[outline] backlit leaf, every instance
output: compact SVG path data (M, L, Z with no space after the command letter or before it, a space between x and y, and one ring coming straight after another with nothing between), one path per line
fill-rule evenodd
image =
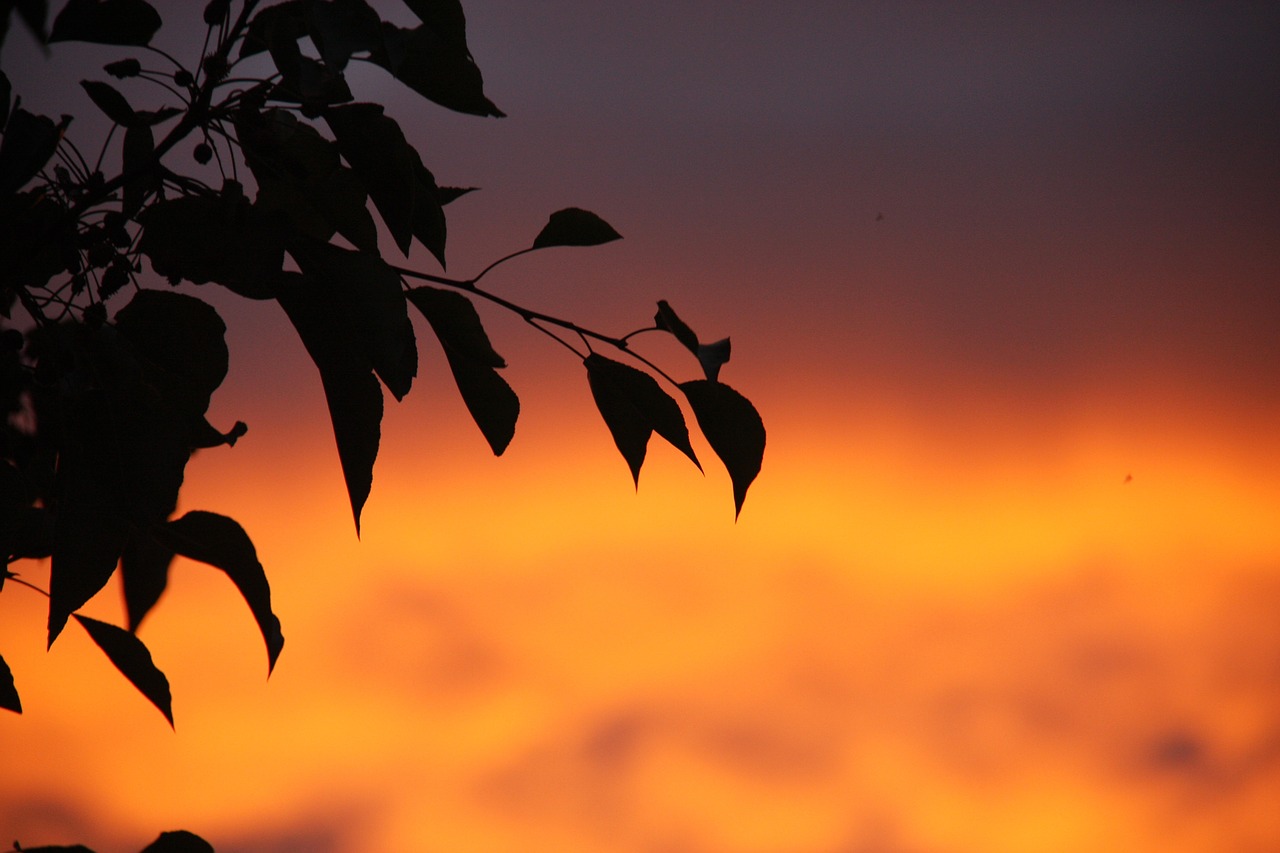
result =
M684 323L665 300L661 300L657 303L658 309L655 315L655 326L672 334L683 346L696 355L699 344L698 337L688 325Z
M226 326L214 307L195 297L174 291L140 290L115 316L115 326L141 361L157 372L157 384L164 382L167 397L193 413L202 414L207 410L212 393L220 386L228 371L229 353L225 340Z
M371 489L373 465L378 451L383 404L382 393L365 348L353 332L316 293L315 283L301 274L287 273L280 278L277 297L320 373L357 531L360 527L360 514Z
M19 107L13 109L6 124L3 140L0 144L0 195L12 193L19 189L38 173L55 153L65 124L61 127L45 116L34 115Z
M413 235L417 155L406 140L398 124L384 113L382 105L359 103L330 108L325 111L325 119L333 133L342 155L359 176L401 252L407 256Z
M93 102L107 117L117 124L127 127L135 122L135 112L121 93L109 84L98 81L83 80L79 83Z
M148 198L156 193L161 187L161 177L157 170L158 164L154 162L154 136L150 125L144 122L137 122L126 129L122 146L123 165L126 172L140 172L137 176L126 183L123 189L123 213L127 216L131 216L140 210Z
M151 5L143 0L70 0L55 19L49 38L50 42L74 40L105 44L145 46L162 24L162 18Z
M48 626L48 645L52 645L73 612L81 607L105 585L114 571L129 537L128 525L100 492L95 496L93 487L84 481L64 488L67 496L60 504L55 523L55 541L51 560ZM59 474L60 479L66 480L73 476L64 469Z
M461 396L470 413L495 455L501 455L512 440L519 413L519 398L495 369L505 366L505 362L493 349L471 301L457 292L420 286L407 292L408 298L425 316L442 345Z
M156 840L143 849L140 853L214 853L214 848L206 841L193 833L183 830L162 832Z
M505 114L484 94L482 75L466 46L447 30L439 30L428 23L410 30L384 23L382 49L371 55L370 59L385 68L398 80L429 100L454 111L481 116L501 117Z
M631 468L636 485L650 432L656 432L683 453L702 470L690 443L687 427L679 405L661 388L653 377L644 371L593 353L585 359L589 382L597 407L614 437L615 443Z
M120 567L126 610L128 630L135 633L143 620L158 601L167 586L168 574L174 551L148 534L136 537L127 544L121 556Z
M555 246L593 246L621 239L621 235L606 222L594 213L578 208L565 208L551 214L547 223L533 241L532 248L537 249Z
M407 394L417 371L417 353L414 335L398 274L376 254L351 251L326 243L299 239L290 245L290 253L313 283L313 295L337 321L347 326L367 356L374 370L398 401Z
M748 489L760 470L766 439L765 428L758 412L748 400L729 386L710 380L693 380L680 385L710 446L724 464L732 481L735 504L735 518L740 512Z
M310 35L325 63L336 70L343 70L354 53L377 51L382 45L381 21L377 13L362 0L329 0L315 3L309 9L308 23Z
M242 58L266 51L273 42L278 43L285 39L295 41L307 34L305 12L306 0L285 0L287 1L262 8L251 19L240 48L239 57Z
M731 345L729 337L709 344L699 344L696 353L698 359L703 369L706 378L713 381L717 380L720 369L729 360L731 352Z
M269 671L273 668L284 643L279 620L272 610L269 584L252 542L240 525L231 518L205 511L193 511L165 525L163 538L166 545L182 556L208 564L224 571L236 586L249 606L264 638L269 658Z
M10 669L2 656L0 656L0 708L18 713L22 713L21 701Z
M76 614L75 618L86 630L91 638L125 677L150 701L160 710L172 727L174 722L172 713L170 688L166 677L154 664L150 653L141 640L127 631L114 625Z

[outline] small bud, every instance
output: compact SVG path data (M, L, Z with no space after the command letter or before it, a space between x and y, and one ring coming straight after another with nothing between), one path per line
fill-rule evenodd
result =
M193 151L193 157L197 163L206 164L211 160L213 153L211 146L202 142L195 147Z
M180 70L174 74L174 81L178 86L189 87L193 85L194 79L190 72L184 70Z
M121 79L138 76L141 72L141 63L136 59L129 58L109 63L104 66L104 70L112 76Z

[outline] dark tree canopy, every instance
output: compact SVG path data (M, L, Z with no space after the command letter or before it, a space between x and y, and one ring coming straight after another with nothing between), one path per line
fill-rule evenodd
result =
M68 0L51 20L44 0L15 0L0 7L0 41L17 20L45 45L77 40L121 47L120 57L79 85L111 127L91 148L75 141L73 118L31 113L0 70L0 401L6 418L0 432L0 545L6 557L0 588L47 594L49 645L73 619L172 725L168 682L136 632L163 594L175 555L224 570L249 605L273 668L284 644L267 578L248 534L236 520L208 510L177 511L186 464L195 450L234 445L247 426L209 422L208 406L229 370L224 321L210 304L169 285L210 285L282 308L320 374L357 533L372 481L386 393L401 401L413 388L422 333L439 339L462 400L494 453L502 455L515 433L521 404L475 306L482 301L510 311L575 354L585 367L587 387L636 484L654 432L700 467L679 396L731 478L736 512L760 468L766 433L754 406L718 377L729 356L729 340L706 343L662 300L652 320L625 334L606 334L514 302L480 285L496 265L550 247L600 245L621 237L601 216L575 207L555 211L525 249L503 256L471 278L456 278L404 266L415 241L446 266L446 206L470 189L440 186L394 117L350 88L343 72L355 61L376 65L410 90L447 110L500 118L468 46L465 19L459 0L404 0L417 24L393 25L363 0L212 0L204 6L205 46L176 58L150 44L165 20L146 0ZM679 382L631 346L644 333L671 334L693 355L695 379ZM123 581L126 628L77 613L118 571ZM8 568L21 559L50 559L49 589L43 591ZM22 711L14 674L0 657L0 708ZM209 849L190 834L166 833L147 850ZM163 87L167 105L143 111L132 102Z

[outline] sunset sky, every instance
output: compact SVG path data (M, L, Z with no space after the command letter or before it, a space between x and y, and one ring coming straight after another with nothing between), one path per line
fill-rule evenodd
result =
M769 431L763 469L735 524L730 481L697 436L706 475L655 440L637 489L594 408L582 368L568 352L499 310L480 309L523 407L512 447L495 460L461 404L438 347L420 327L421 365L413 393L388 409L372 493L356 539L319 379L281 310L196 287L228 320L232 373L214 399L212 421L250 425L238 446L202 452L189 465L181 510L208 509L238 518L258 545L287 641L272 678L250 612L225 577L202 564L176 563L167 595L139 632L173 685L175 732L79 631L68 630L46 654L44 600L8 585L0 597L0 651L14 672L26 712L0 715L0 844L87 844L99 853L133 853L167 828L197 831L223 853L426 851L477 853L1259 853L1280 849L1280 181L1280 8L1272 3L589 2L468 0L468 40L503 120L455 115L419 100L377 69L351 72L355 96L385 102L442 184L483 188L450 205L449 274L464 277L531 241L551 211L572 205L599 212L625 239L598 248L554 248L512 261L485 278L497 294L612 334L647 325L664 298L707 340L732 335L733 355L720 377L754 401ZM75 83L130 51L58 43L47 61L16 24L3 47L3 66L29 110L77 115L72 138L96 141L93 107ZM189 56L194 5L172 2L156 43ZM639 345L681 381L699 370L673 343ZM113 582L85 612L122 625L121 593ZM25 564L23 577L44 584L48 566ZM440 272L420 246L409 263Z

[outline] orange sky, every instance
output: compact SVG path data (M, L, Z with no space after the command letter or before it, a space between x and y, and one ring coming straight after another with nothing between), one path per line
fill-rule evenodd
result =
M493 290L612 332L642 325L664 297L706 338L733 334L734 354L722 377L756 402L770 432L764 467L735 525L728 477L654 443L637 493L592 406L580 365L517 323L483 314L524 405L514 444L494 460L457 399L434 345L423 342L419 387L387 416L374 486L356 541L318 382L280 312L255 312L205 288L231 326L232 374L214 401L215 422L248 421L242 442L192 461L182 506L225 512L245 524L267 569L288 643L269 682L260 636L233 587L210 568L183 563L141 634L173 685L176 733L74 629L45 654L43 602L17 588L0 595L0 649L17 677L26 713L0 716L0 843L86 843L101 853L136 851L163 829L189 828L226 853L282 851L618 851L624 853L989 853L1262 851L1280 848L1280 630L1280 346L1280 299L1277 12L1252 9L870 4L660 3L616 8L559 0L542 4L467 2L472 48L506 120L486 121L421 110L374 76L357 80L389 103L441 181L485 188L451 206L451 272L463 276L530 239L552 209L576 204L602 213L626 238L598 249L551 249L491 274ZM29 102L85 69L49 69L14 30L4 67ZM114 584L88 606L90 616L123 621ZM683 379L695 369L655 343L653 351Z

